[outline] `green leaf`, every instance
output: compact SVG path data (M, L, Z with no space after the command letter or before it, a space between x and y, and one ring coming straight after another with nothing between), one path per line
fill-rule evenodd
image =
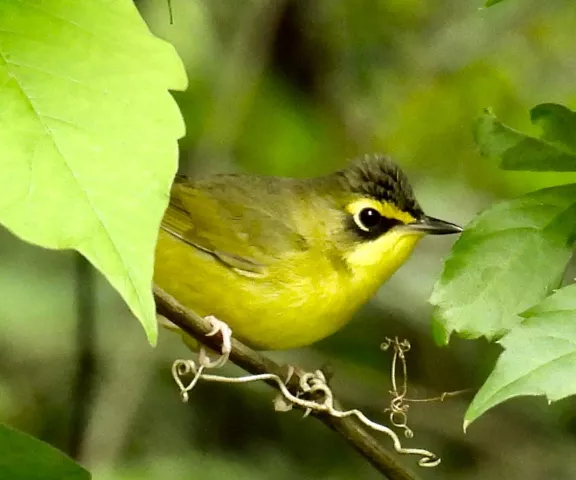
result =
M6 426L0 424L0 478L8 480L90 480L91 474L61 452L49 445L35 438Z
M169 187L177 167L177 138L183 135L184 127L179 111L167 89L185 89L186 79L181 62L170 45L152 36L131 0L96 0L81 2L69 0L3 0L1 8L0 25L0 164L3 179L0 190L0 221L15 234L28 241L49 248L75 248L91 261L120 293L143 325L151 342L155 342L157 331L151 288L154 250L159 224L168 200Z
M491 112L487 111L477 121L474 128L475 139L482 155L489 156L496 156L501 158L501 168L508 170L546 171L576 171L576 113L563 106L555 104L541 104L531 109L531 121L542 129L542 135L538 138L529 136L501 123Z
M452 332L456 331L461 337L476 338L483 336L493 339L506 333L521 321L520 313L541 300L559 286L572 250L571 245L576 227L576 183L542 190L508 201L494 205L482 213L466 228L455 244L429 301L435 306L433 317L433 333L437 341L442 344L447 343Z
M498 4L505 0L486 0L485 5L485 7L489 7Z
M465 428L490 408L513 397L524 395L545 395L551 402L576 393L576 384L573 380L576 376L576 285L573 284L558 291L530 310L522 313L523 322L499 341L505 349L497 362L495 368L472 402L465 416Z
M569 150L572 154L576 154L576 113L561 105L548 103L549 104L541 104L533 108L530 113L532 123L539 126L542 131L541 138L562 148Z

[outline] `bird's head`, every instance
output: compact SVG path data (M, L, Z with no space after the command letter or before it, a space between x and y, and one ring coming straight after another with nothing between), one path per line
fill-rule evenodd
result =
M360 269L387 278L405 261L420 238L427 234L438 235L457 233L463 231L460 227L452 223L427 216L417 201L407 178L397 165L386 156L375 155L364 157L355 161L345 168L327 177L329 188L338 193L332 196L335 201L333 208L339 212L338 217L339 228L332 228L333 244L336 244L349 268L355 270Z

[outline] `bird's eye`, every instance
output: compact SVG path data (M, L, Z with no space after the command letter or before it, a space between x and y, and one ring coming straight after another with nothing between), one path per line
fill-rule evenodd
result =
M369 232L380 225L382 218L381 214L377 210L373 208L364 208L357 213L354 217L355 222L359 228L367 232Z

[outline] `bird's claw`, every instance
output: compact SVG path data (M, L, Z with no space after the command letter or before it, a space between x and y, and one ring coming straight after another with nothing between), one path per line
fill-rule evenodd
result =
M213 336L220 332L222 338L221 355L215 360L210 359L204 348L201 348L199 354L199 361L200 365L206 368L219 368L226 364L229 358L232 348L231 340L232 336L232 330L226 323L218 319L212 315L204 317L210 324L212 328L205 336Z
M232 348L231 340L232 334L231 328L224 322L219 320L213 316L204 317L210 324L212 328L205 336L213 336L220 332L222 338L221 355L212 361L204 346L199 347L197 363L192 360L176 360L173 365L172 370L173 377L181 391L182 400L186 402L189 397L189 393L201 378L205 369L219 368L226 364L229 358ZM182 377L192 374L194 378L185 386Z

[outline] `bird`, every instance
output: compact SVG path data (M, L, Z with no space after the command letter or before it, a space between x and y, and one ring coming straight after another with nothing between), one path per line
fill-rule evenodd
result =
M338 171L312 178L293 178L248 174L217 174L198 179L177 176L171 189L169 204L162 220L156 248L154 282L183 305L203 316L228 326L236 338L251 347L260 350L283 350L308 346L340 330L407 259L420 239L427 234L436 235L454 234L463 231L458 225L426 215L417 200L405 174L388 156L375 154L360 157Z

